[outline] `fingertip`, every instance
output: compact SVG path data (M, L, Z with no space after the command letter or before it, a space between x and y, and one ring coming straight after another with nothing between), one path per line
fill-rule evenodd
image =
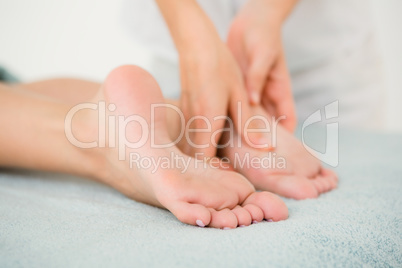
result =
M297 125L297 121L292 119L285 119L282 123L285 129L288 131L292 133L294 133L295 130Z
M252 105L256 105L260 104L261 100L261 96L260 95L257 91L253 90L251 90L249 96L250 94L249 98L250 96L250 102Z

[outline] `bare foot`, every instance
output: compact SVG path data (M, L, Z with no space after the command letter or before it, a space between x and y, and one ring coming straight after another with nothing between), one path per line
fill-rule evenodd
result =
M232 228L249 225L254 221L260 221L264 219L276 221L285 220L288 216L288 209L282 200L274 194L266 192L255 192L254 188L250 182L238 173L215 168L209 165L203 165L200 161L182 154L177 147L173 146L166 148L154 148L151 143L151 131L155 133L154 144L167 144L171 142L168 134L166 122L166 111L162 108L157 108L153 118L151 112L151 104L157 104L164 103L160 90L155 80L145 70L132 66L122 66L112 71L107 78L93 103L105 102L109 129L114 125L110 118L115 118L118 131L106 132L104 148L88 149L93 151L95 155L101 155L100 168L96 177L103 182L110 185L135 200L170 210L179 220L187 224L220 228ZM87 122L98 122L98 112L87 109L78 120L86 130L76 135L82 135L81 139L89 141L97 140L98 133L96 124L89 126ZM122 141L123 136L131 142L131 146L118 146ZM166 166L147 165L151 161L163 161ZM145 137L143 145L133 149L133 143L142 141ZM120 129L126 121L125 133ZM125 161L117 159L119 155L125 157ZM116 135L116 139L111 139L111 135ZM183 165L188 162L188 169ZM151 117L154 124L150 125ZM113 140L117 141L113 147ZM133 164L133 157L137 161Z
M247 177L252 184L258 189L273 192L285 197L296 199L316 198L322 193L332 190L337 187L337 177L335 173L330 170L322 168L320 162L303 147L300 141L287 131L279 124L275 133L271 135L276 135L276 147L268 152L253 148L243 141L240 147L238 143L237 133L234 135L233 142L234 146L227 146L219 152L220 155L228 157L235 168L235 170ZM260 107L255 107L257 114L261 115L268 119L271 127L273 126L271 117ZM226 132L222 140L222 144L226 144L231 137ZM245 158L249 162L242 165ZM254 161L252 165L250 161Z

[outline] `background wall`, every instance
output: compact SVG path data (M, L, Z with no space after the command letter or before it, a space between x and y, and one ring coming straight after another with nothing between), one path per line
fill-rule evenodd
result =
M374 21L378 31L381 52L384 60L384 68L386 81L387 95L387 116L386 121L388 130L402 132L402 15L402 0L371 0Z
M102 0L38 0L34 1L24 0L0 0L0 65L4 65L24 80L31 80L59 76L79 77L101 81L112 68L125 63L136 64L148 68L150 63L150 51L136 43L129 35L121 20L121 0L108 1ZM371 0L375 24L378 29L381 50L384 60L384 69L386 78L387 96L387 130L402 132L402 29L402 0ZM151 25L143 25L151 29Z
M30 80L52 76L67 76L82 77L101 81L113 67L128 63L148 66L149 52L135 43L127 33L121 20L121 0L37 0L33 1L27 0L0 0L0 63L10 69L23 79Z

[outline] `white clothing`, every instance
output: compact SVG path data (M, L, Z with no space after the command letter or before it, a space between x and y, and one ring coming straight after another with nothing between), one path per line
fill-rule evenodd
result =
M285 24L283 31L283 39L287 62L291 75L298 116L302 120L315 111L334 101L339 100L340 115L339 119L343 125L362 127L378 127L382 125L383 94L384 90L382 82L381 62L376 49L376 41L373 28L370 19L370 10L366 0L300 0ZM151 71L159 83L166 97L177 98L180 93L180 84L176 50L162 17L154 1L148 0L127 0L123 9L124 24L137 41L141 41L154 51L153 64ZM225 40L231 21L246 0L198 0L200 5L210 17L222 39Z

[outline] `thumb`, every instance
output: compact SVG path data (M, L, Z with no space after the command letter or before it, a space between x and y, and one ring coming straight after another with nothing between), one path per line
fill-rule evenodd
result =
M271 68L273 64L273 59L268 55L265 56L261 53L253 53L246 75L246 86L250 103L256 105L261 102L261 95L263 90Z

